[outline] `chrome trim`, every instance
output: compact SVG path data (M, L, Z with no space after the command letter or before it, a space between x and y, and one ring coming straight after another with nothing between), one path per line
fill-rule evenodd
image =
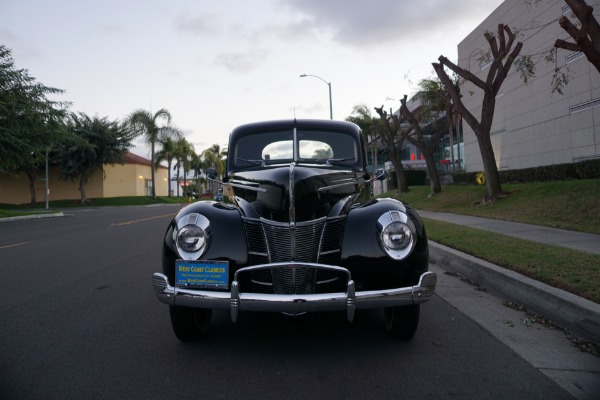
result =
M289 227L293 230L295 226L296 222L295 207L295 171L294 171L296 164L295 162L292 162L289 167L289 199L290 203L289 210ZM294 236L292 231L292 245L294 248Z
M381 246L385 253L391 258L395 260L402 260L410 255L416 245L416 229L413 222L409 219L407 214L399 210L391 210L382 214L377 221L377 232L379 236L378 239ZM405 224L411 230L411 240L408 246L400 250L398 250L387 248L383 242L382 234L386 227L395 222L399 222Z
M204 215L197 213L191 213L186 215L185 215L178 221L176 229L173 230L172 239L179 255L182 259L189 260L193 260L197 259L207 250L210 245L211 234L212 228L211 230L210 222ZM196 225L204 231L205 239L205 244L198 250L194 252L188 252L181 248L179 243L178 236L182 228L187 225Z
M153 275L153 285L155 294L160 301L171 306L177 306L201 308L230 310L232 321L236 323L240 311L276 312L296 313L346 310L348 322L352 322L356 310L419 304L426 302L433 296L437 282L437 275L432 272L426 272L421 275L418 283L413 286L371 291L356 291L350 272L345 268L329 265L309 263L277 263L259 265L242 268L235 272L230 292L222 292L199 290L180 289L169 285L167 276L158 272ZM334 270L346 273L348 278L346 293L342 292L318 294L300 294L288 295L245 293L240 291L238 279L239 273L260 269L269 269L277 267L307 267Z
M318 188L317 191L319 192L323 192L327 191L341 187L353 185L360 185L369 182L361 178L362 179L357 179L349 182L331 185L323 187Z

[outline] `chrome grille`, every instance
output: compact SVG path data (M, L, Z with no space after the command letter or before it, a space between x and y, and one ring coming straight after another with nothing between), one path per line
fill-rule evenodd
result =
M248 265L254 265L278 262L312 262L339 265L341 252L341 245L345 216L334 218L324 218L299 223L293 228L287 223L281 223L263 219L244 219L249 254ZM280 294L302 294L324 292L329 291L338 284L338 276L330 271L303 267L287 267L253 272L250 279L252 291Z

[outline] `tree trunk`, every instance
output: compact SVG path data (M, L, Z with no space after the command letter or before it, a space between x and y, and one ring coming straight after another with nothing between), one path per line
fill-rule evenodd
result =
M87 199L85 189L85 174L82 173L79 180L79 188L81 200L81 204L83 204L85 203Z
M31 199L30 204L33 206L35 206L37 202L36 190L35 185L35 181L37 177L38 172L37 169L29 168L29 167L25 169L25 171L29 179L29 186Z
M396 174L396 181L398 189L397 189L399 194L403 193L407 193L409 191L408 184L406 176L401 160L397 157L395 153L390 153L390 160L394 167Z
M171 160L169 160L168 163L168 176L167 191L168 197L171 197L171 192L170 188L171 180Z
M151 190L152 198L156 198L155 185L155 141L151 141L151 176L152 186Z
M488 135L478 135L478 141L482 158L486 180L486 195L484 201L486 203L494 202L503 192L501 186L500 180L490 136Z
M462 172L461 153L460 147L461 143L461 129L462 125L461 118L460 114L457 114L457 121L456 125L457 141L456 139L457 147L457 162L458 170Z
M441 192L441 186L437 169L432 155L427 150L424 154L426 162L427 171L429 176L430 182L431 191L430 195L435 195Z
M177 177L176 181L177 191L177 197L180 197L180 186L179 182L180 174L180 168L178 164L177 169Z

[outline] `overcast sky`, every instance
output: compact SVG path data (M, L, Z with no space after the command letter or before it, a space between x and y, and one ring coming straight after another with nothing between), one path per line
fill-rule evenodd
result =
M331 82L334 119L345 119L356 105L398 107L400 97L414 93L418 80L434 76L431 64L442 54L455 61L457 45L503 2L499 0L118 0L0 0L0 43L10 48L17 67L27 69L40 83L67 91L61 98L72 103L71 111L122 120L133 111L140 108L155 111L164 107L172 113L174 124L183 131L198 153L215 143L226 147L229 133L236 125L260 120L294 118L329 118L329 99L327 82ZM139 143L132 152L150 158L147 149ZM301 74L317 75L326 82L313 77L299 78Z

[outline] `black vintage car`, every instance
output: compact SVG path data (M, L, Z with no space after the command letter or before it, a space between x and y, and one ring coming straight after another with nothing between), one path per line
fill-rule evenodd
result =
M428 240L422 220L413 209L394 199L371 199L371 179L367 171L365 145L359 128L352 123L324 120L284 120L249 124L238 127L230 135L226 176L221 180L228 202L196 202L182 209L171 222L165 234L162 261L164 271L153 275L154 291L159 300L169 305L171 321L176 336L183 341L199 339L208 329L213 309L230 310L232 320L237 321L239 311L280 312L295 315L309 312L344 310L351 322L357 309L383 308L385 328L395 337L409 339L415 334L419 320L420 304L429 300L434 292L437 279L435 274L428 271ZM376 177L382 180L386 173L377 170ZM215 171L209 171L209 179L216 180Z

